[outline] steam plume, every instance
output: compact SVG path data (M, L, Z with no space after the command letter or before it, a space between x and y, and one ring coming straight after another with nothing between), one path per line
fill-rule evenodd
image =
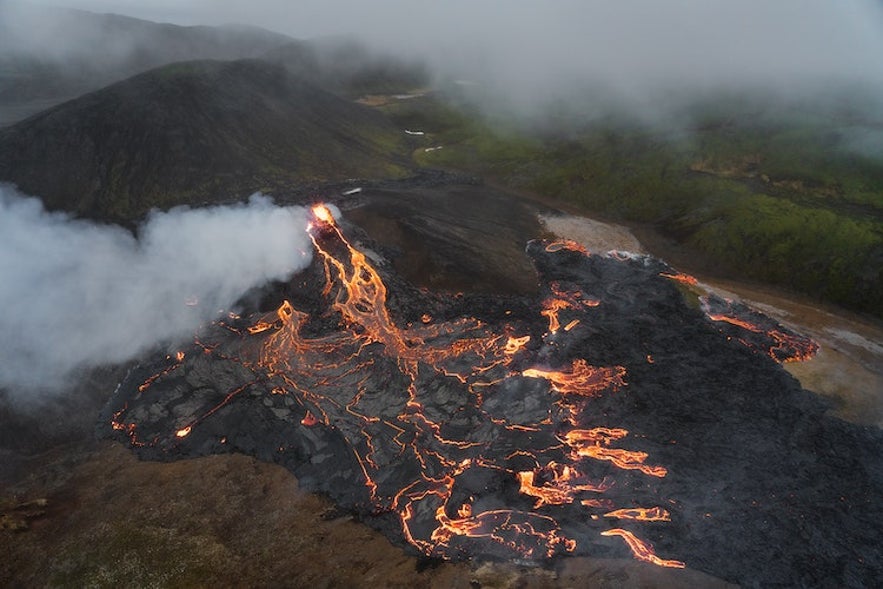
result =
M8 186L0 186L0 334L0 386L13 391L59 390L77 368L124 361L153 346L183 338L222 309L229 309L245 292L270 280L284 279L309 263L309 242L306 233L306 211L299 207L279 207L260 194L253 195L248 204L200 209L181 208L152 213L140 229L137 238L122 228L72 219L68 214L46 212L39 200L22 195Z

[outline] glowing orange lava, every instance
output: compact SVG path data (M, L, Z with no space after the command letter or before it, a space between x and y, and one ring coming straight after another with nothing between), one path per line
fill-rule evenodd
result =
M546 467L535 471L523 471L518 473L521 493L530 496L538 498L534 508L539 508L545 505L558 505L573 502L579 494L586 492L602 493L608 490L612 483L606 480L598 482L592 482L569 465L558 464L553 462ZM538 479L543 479L543 483L538 485Z
M546 251L552 253L563 250L568 250L578 252L586 255L589 253L585 246L580 243L573 240L565 239L560 240L549 243L546 247Z
M665 467L646 465L647 453L610 446L629 435L624 428L584 427L586 402L626 386L626 369L621 366L593 366L579 357L555 368L529 364L536 348L574 337L590 320L585 311L601 304L578 289L553 283L539 313L548 320L548 331L535 337L517 322L494 327L470 316L444 322L419 309L408 321L395 321L387 306L387 286L366 255L347 240L327 206L314 205L309 234L321 265L315 271L326 280L322 291L331 309L318 319L339 327L320 336L309 335L312 317L287 301L247 325L224 325L243 339L241 356L234 359L253 372L256 380L227 393L222 402L202 413L174 435L186 439L202 422L262 380L271 379L272 396L297 406L299 422L291 426L335 431L345 440L368 503L376 513L396 513L404 538L427 556L455 557L469 539L481 538L524 558L546 558L576 550L577 543L554 518L554 510L569 505L603 528L603 517L653 522L670 520L665 509L615 508L613 499L603 496L614 484L611 478L586 474L611 467L655 477L667 476ZM545 408L528 422L510 422L490 400L511 382L526 383L544 395L537 403ZM488 474L505 479L517 498L516 507L482 503L480 493L463 491L464 480L480 480ZM442 413L424 402L425 382L449 384L466 392ZM678 561L658 559L648 545L622 529L599 531L603 536L621 535L637 558L662 566L684 566ZM366 400L378 394L363 377L382 364L389 375L383 393L385 412L369 411ZM489 459L491 443L534 437L548 446L537 449L509 446L499 459ZM403 488L395 488L384 470L406 462L415 466ZM114 417L113 426L140 444L134 425L122 421L124 410ZM585 250L569 241L548 244L547 251L570 250L586 255ZM162 372L143 383L145 391L158 378L176 369L185 357L181 354ZM207 353L213 353L212 345L199 343ZM513 397L511 403L533 401Z
M687 285L694 286L698 284L698 280L694 277L690 275L682 273L664 273L659 274L666 278L680 282Z
M560 328L560 316L561 312L569 309L578 309L598 306L601 302L594 299L584 299L581 292L570 292L562 289L560 285L554 283L551 285L552 295L543 302L543 309L540 314L544 316L549 320L549 333L554 334L558 332ZM570 331L580 322L576 320L568 323L564 331Z
M565 395L594 396L606 390L623 386L624 382L625 369L619 366L602 368L590 366L582 358L573 361L569 370L556 371L533 368L522 371L522 375L531 378L543 378L549 380L554 391Z
M809 360L818 352L818 344L811 339L791 331L781 325L771 322L766 317L765 326L754 322L757 314L750 310L739 316L732 308L736 303L728 299L716 299L731 309L725 312L711 310L711 297L702 297L701 301L706 314L712 321L733 326L742 330L747 334L757 334L761 336L761 340L768 342L763 348L770 357L778 362L784 363ZM747 341L748 336L738 338L740 342L750 348L759 348L757 344Z
M605 513L604 517L619 519L627 519L641 521L671 521L669 512L659 507L651 508L639 508L621 509Z
M653 550L652 546L634 536L631 532L621 529L611 529L601 533L602 536L619 536L624 540L632 551L636 559L652 563L658 566L674 568L685 568L685 563L675 560L665 560L658 557Z
M595 428L590 430L575 429L567 432L562 439L572 448L575 455L581 457L589 457L599 460L609 461L619 468L626 470L639 470L645 474L657 477L665 477L668 470L660 466L646 466L644 462L648 456L646 453L612 448L608 447L611 442L623 438L628 435L628 431L620 428Z
M333 215L328 207L322 204L317 204L312 207L311 211L316 218L318 220L324 223L332 224L334 223L334 219Z

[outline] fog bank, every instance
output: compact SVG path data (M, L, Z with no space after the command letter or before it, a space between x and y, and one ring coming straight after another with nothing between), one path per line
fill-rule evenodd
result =
M554 2L531 0L452 0L443 3L406 0L380 0L369 3L352 0L254 0L248 3L231 0L195 0L185 3L165 1L54 0L53 4L188 24L240 23L258 25L302 39L353 33L379 47L410 57L420 56L435 66L442 77L481 83L485 97L516 109L532 109L560 98L584 100L586 92L604 95L606 101L650 111L722 90L747 90L795 100L857 85L876 98L870 102L883 104L883 4L878 0L656 0L562 0ZM35 36L46 50L76 36L72 30L43 39Z

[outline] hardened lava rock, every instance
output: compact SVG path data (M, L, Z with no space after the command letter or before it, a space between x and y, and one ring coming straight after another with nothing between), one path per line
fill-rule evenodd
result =
M683 277L654 258L622 254L590 255L572 243L531 242L526 250L537 270L540 292L532 296L441 295L415 289L373 262L329 219L313 228L316 257L312 267L292 281L287 298L274 311L224 319L201 329L192 343L132 371L113 396L98 427L101 435L125 442L143 459L172 460L221 452L240 452L287 466L307 489L323 493L396 541L430 557L544 560L575 554L609 557L632 556L662 566L687 566L748 586L871 586L883 576L883 439L879 429L855 426L826 416L824 406L776 363L811 353L813 344L748 309L715 300L702 303L685 289Z

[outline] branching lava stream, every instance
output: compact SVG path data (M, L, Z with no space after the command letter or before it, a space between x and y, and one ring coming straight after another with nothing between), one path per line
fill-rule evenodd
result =
M288 465L308 488L327 493L343 507L372 518L427 556L449 559L476 557L541 560L569 553L617 555L627 548L635 558L666 567L685 567L684 562L657 556L645 533L657 543L674 517L668 509L678 501L658 494L655 483L672 474L648 452L667 440L645 440L616 423L609 423L597 402L630 393L630 369L589 360L584 343L593 328L593 314L604 311L605 300L567 277L546 282L541 298L526 311L485 312L495 320L447 313L443 302L413 312L413 322L397 318L405 312L391 313L387 283L365 253L352 244L326 206L317 205L308 231L316 251L314 274L323 283L312 285L323 305L312 309L291 298L270 313L244 318L233 315L201 330L191 346L134 372L117 393L109 422L113 433L146 457L163 459L221 451L243 451ZM580 260L590 255L573 242L534 243L531 252L537 258ZM245 402L260 416L235 419ZM255 430L254 423L272 423L272 436ZM640 353L648 366L654 362L650 353ZM684 278L671 272L663 281Z

